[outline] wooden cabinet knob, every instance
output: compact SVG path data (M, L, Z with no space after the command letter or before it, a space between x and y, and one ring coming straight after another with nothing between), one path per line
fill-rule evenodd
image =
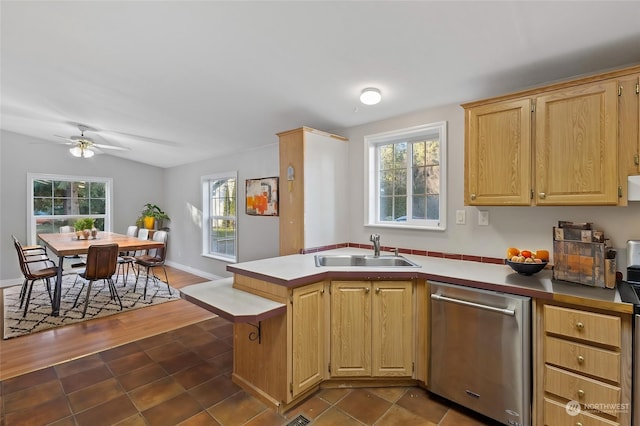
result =
M584 425L580 422L576 422L575 426L582 426Z
M538 195L540 199L545 199L546 197L546 193L544 192L540 192Z
M380 293L380 288L376 288L375 292L378 294Z
M368 288L365 288L365 293L369 293L370 292L370 288L366 287Z
M578 355L580 356L577 356L577 361L579 364L583 364L585 359L584 358L582 355Z
M475 200L476 198L476 194L470 194L470 196L471 200Z
M581 389L579 390L578 390L577 394L579 398L584 398L585 394L585 391Z
M584 324L580 321L576 323L576 327L579 331L580 330L584 329Z

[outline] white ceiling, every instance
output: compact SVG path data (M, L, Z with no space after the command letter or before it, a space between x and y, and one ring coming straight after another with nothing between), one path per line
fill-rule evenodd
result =
M584 1L542 2L501 1L497 2L299 1L278 2L156 1L53 1L39 2L2 0L1 5L1 128L54 143L65 142L56 136L80 135L75 123L89 125L99 131L86 133L97 142L128 148L107 153L162 167L169 167L277 142L275 133L305 125L329 132L431 107L474 100L573 76L640 62L640 2ZM357 101L361 89L372 85L381 89L384 100L377 106L363 106ZM70 155L64 145L60 145L60 155Z

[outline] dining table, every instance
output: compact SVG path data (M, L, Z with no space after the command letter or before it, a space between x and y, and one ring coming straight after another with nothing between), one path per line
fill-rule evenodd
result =
M82 237L77 237L75 232L67 233L40 233L37 235L45 247L58 257L57 268L58 266L57 274L52 303L52 316L59 316L62 288L62 279L65 257L78 255L87 253L90 246L96 244L108 244L117 243L120 252L142 250L146 250L164 247L163 241L145 240L134 237L116 233L103 231L99 231L95 237L90 237L86 239Z

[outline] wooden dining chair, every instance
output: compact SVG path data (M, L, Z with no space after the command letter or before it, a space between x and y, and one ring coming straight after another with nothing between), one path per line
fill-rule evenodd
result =
M146 299L147 288L150 274L156 284L161 280L153 273L153 269L160 267L163 269L164 274L169 293L171 294L171 290L165 266L165 262L167 246L168 234L166 231L156 231L153 236L153 241L163 242L164 243L163 247L153 249L149 249L147 253L136 257L135 263L138 267L138 272L136 276L136 283L134 286L134 292L137 285L140 273L140 268L145 268L146 275L145 286L143 295L143 299Z
M44 280L49 295L49 299L52 300L51 287L50 279L56 277L58 269L56 265L52 260L48 258L43 250L31 248L26 250L21 244L16 237L12 235L20 266L23 275L25 279L23 283L20 295L20 307L24 306L23 317L25 317L28 309L33 287L35 281Z
M95 280L104 280L108 285L112 300L117 300L120 306L120 310L122 310L122 303L115 287L112 277L116 270L118 254L118 244L114 244L90 245L88 250L86 262L86 269L77 275L88 282L84 308L82 318L86 315L92 284ZM82 287L78 293L73 307L77 307L78 299L85 285L84 282Z

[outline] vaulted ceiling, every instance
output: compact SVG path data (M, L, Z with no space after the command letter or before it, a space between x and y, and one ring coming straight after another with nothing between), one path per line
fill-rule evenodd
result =
M640 62L640 2L588 1L409 2L391 1L252 1L51 1L41 2L4 0L0 3L1 43L1 129L34 137L43 143L60 144L60 156L69 155L62 137L79 136L78 123L94 128L85 134L98 143L126 148L102 152L166 168L277 142L275 133L304 125L328 131L354 126L426 108L489 97L556 80ZM384 100L376 106L364 106L357 101L360 91L369 85L380 88Z

